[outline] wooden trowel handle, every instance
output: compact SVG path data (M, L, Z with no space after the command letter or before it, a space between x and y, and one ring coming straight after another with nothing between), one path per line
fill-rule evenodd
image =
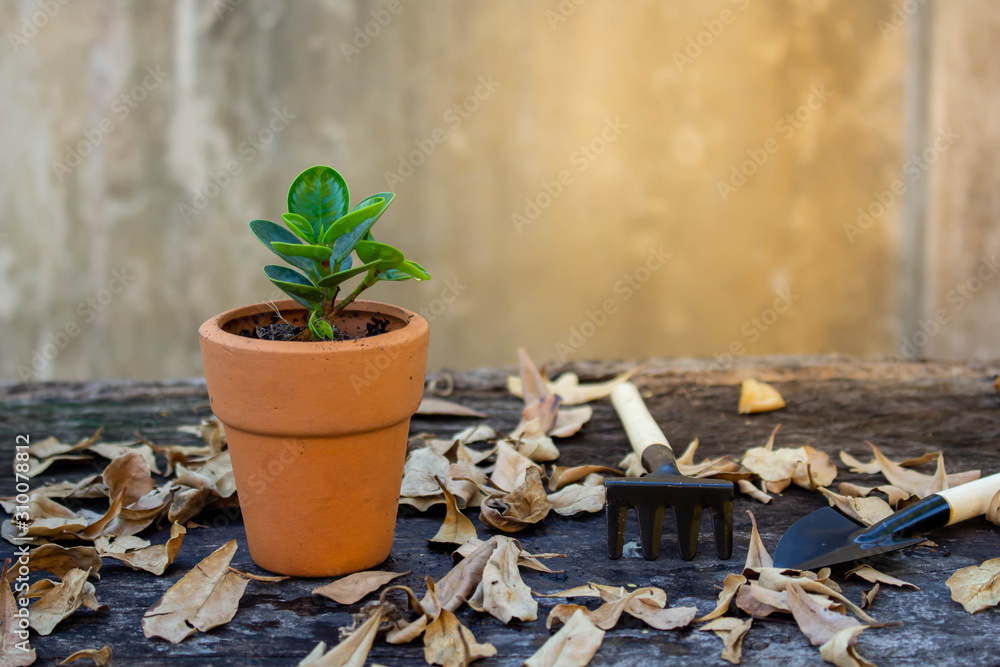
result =
M951 509L950 518L947 525L957 523L986 513L989 504L992 499L1000 490L1000 472L983 478L941 491L937 494L944 498Z
M666 437L649 412L636 386L630 382L625 382L614 388L611 393L611 400L624 427L633 450L641 457L645 449L650 445L659 444L671 448Z

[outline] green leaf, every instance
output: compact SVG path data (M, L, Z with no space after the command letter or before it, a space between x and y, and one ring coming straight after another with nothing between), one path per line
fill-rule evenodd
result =
M333 245L334 257L337 261L341 258L348 257L359 240L375 240L369 237L371 229L394 199L394 193L388 192L383 192L371 196L358 203L351 212L366 208L379 199L385 200L382 207L373 217L365 220L346 233L339 237Z
M301 257L306 257L321 262L328 260L332 254L332 250L328 247L320 245L296 244L277 242L272 242L271 246L278 254Z
M303 216L311 225L315 238L321 238L330 225L347 213L349 205L349 194L347 185L341 175L329 166L314 166L300 173L292 183L288 191L287 206L290 212Z
M339 219L329 227L322 237L321 242L325 245L330 245L336 240L344 234L351 231L360 224L376 219L384 207L385 201L381 199L376 199L372 204L364 208L354 210Z
M413 278L413 276L398 269L388 269L390 270L379 271L377 279L381 281L393 281L393 282L409 280Z
M411 276L418 281L427 280L431 279L430 274L419 264L410 260L405 260L398 268L398 270Z
M289 228L300 238L305 242L310 244L316 241L311 224L305 218L300 215L292 213L284 213L281 217Z
M308 322L308 327L315 337L320 340L333 340L335 336L332 326L326 321L317 317L317 312L313 311L310 315Z
M397 268L405 261L405 256L401 251L390 245L372 241L359 241L355 247L358 256L363 262L368 263L378 260L380 263L380 270L385 270Z
M354 276L367 271L378 266L381 263L377 260L372 262L344 270L326 277L319 281L318 286L324 288L334 288L346 280Z
M305 271L310 275L318 275L313 261L305 257L284 254L275 249L271 244L275 242L293 245L302 243L296 236L276 223L264 220L253 220L249 224L251 230L261 243L288 263Z
M308 278L289 268L276 265L268 265L264 267L264 274L279 288L298 302L310 309L314 309L320 305L325 295L325 291L314 286Z

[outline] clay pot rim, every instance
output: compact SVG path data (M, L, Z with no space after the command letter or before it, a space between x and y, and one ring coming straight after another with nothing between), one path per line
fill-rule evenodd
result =
M307 311L302 305L291 299L246 305L225 311L205 321L199 328L199 336L205 340L238 350L264 352L275 354L293 354L312 355L331 352L370 349L373 345L382 346L402 345L425 334L429 327L425 319L413 311L391 304L370 300L357 300L347 308L347 312L361 312L376 315L387 315L404 322L404 326L377 336L344 341L274 341L255 339L226 332L222 325L238 318L252 316L264 312L273 311L272 304L281 311L292 310Z

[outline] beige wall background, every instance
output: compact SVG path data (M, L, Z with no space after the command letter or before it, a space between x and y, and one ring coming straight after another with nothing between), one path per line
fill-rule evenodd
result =
M398 196L378 227L435 276L429 283L376 286L368 295L422 311L432 320L431 369L511 365L522 344L539 360L660 356L742 354L836 352L964 357L996 355L1000 299L990 258L998 247L1000 104L1000 7L986 0L941 3L896 0L527 1L199 0L0 2L0 372L5 379L162 378L201 374L196 327L215 312L276 296L260 269L271 258L246 229L251 218L280 219L289 182L307 165L330 164L345 174L355 199L388 188Z

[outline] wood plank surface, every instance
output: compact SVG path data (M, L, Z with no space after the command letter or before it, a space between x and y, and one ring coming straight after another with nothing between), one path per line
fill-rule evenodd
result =
M866 439L894 458L942 449L950 472L979 467L986 474L1000 470L1000 398L993 384L998 363L943 364L829 357L736 358L730 362L686 360L650 361L635 381L649 396L647 404L675 447L699 436L699 455L741 454L748 447L762 445L776 424L782 423L776 446L812 445L835 456L841 448L868 459ZM189 531L177 560L161 578L106 560L97 586L98 598L112 609L107 613L79 610L47 637L31 636L41 664L51 664L77 650L110 644L118 665L295 665L319 640L332 644L361 604L342 606L309 592L325 580L296 579L274 584L251 583L233 622L175 645L142 637L141 614L196 563L230 538L240 542L233 566L261 573L250 560L238 512L214 511L198 520L212 528ZM954 570L1000 556L1000 529L979 518L934 533L938 547L909 549L869 560L874 567L921 586L919 592L883 587L870 611L878 620L903 624L864 632L858 650L879 665L945 665L1000 664L1000 608L969 615L951 599L945 581ZM755 513L765 543L771 551L784 530L802 515L826 505L819 495L793 486L767 507L740 494L735 501L735 549L731 561L716 560L707 517L696 560L680 561L668 518L660 559L649 563L641 558L607 559L603 513L564 519L553 514L539 527L516 535L527 550L566 553L568 558L549 562L563 574L523 573L524 580L535 592L550 592L589 582L661 586L668 594L668 604L711 610L725 574L741 570L749 533L748 509ZM0 385L0 455L10 461L16 434L76 441L103 425L106 440L128 439L136 431L160 444L196 442L175 429L208 415L205 386L198 382L97 382L35 385ZM592 665L720 664L721 641L691 628L663 633L627 616L607 636ZM381 568L414 573L397 581L422 590L424 576L442 577L453 564L449 552L427 544L444 515L439 507L423 515L401 507L392 557ZM480 640L494 643L499 655L476 665L519 665L550 636L543 619L559 600L539 598L539 621L506 625L464 606L458 616ZM822 665L817 652L788 618L755 620L742 650L745 665ZM629 448L609 401L594 402L594 419L576 436L560 441L561 465L593 463L615 466ZM504 391L505 369L455 373L452 399L489 415L488 424L507 432L518 422L521 403ZM748 417L736 414L739 379L752 376L774 382L789 403L783 411ZM386 666L423 664L421 643L393 647L378 639L368 661ZM469 419L417 417L410 431L445 435L478 421ZM89 464L57 463L33 483L79 478L94 471ZM624 364L575 364L583 379L606 378ZM859 601L864 585L843 578L847 565L833 571L850 599ZM839 461L839 481L870 482L873 478L850 473ZM13 480L7 472L0 482L0 495L10 495ZM631 517L627 539L637 539L637 529ZM165 530L146 537L163 542ZM481 535L486 533L475 515L471 517Z

